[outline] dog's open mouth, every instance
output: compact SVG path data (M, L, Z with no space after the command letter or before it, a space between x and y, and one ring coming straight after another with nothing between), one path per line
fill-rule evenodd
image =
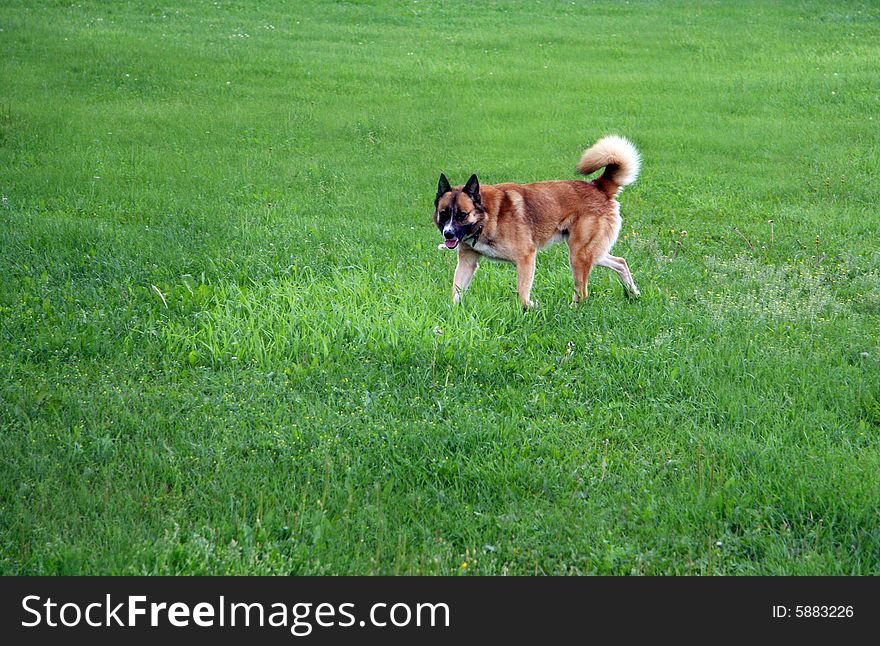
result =
M449 249L455 249L458 245L460 240L456 239L448 239L446 240L445 241L445 246Z

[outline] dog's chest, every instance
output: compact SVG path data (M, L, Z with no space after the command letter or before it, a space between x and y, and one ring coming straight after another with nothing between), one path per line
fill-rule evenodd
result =
M481 241L476 241L471 245L473 249L482 255L491 258L496 259L507 260L501 249L494 244Z

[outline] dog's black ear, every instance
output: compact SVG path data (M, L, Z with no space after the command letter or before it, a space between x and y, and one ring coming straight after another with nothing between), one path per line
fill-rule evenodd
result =
M441 173L438 184L437 193L435 200L435 207L442 195L443 195L451 190L451 187L445 174Z
M472 174L465 186L463 190L471 199L476 204L480 204L480 188L478 179L476 174Z

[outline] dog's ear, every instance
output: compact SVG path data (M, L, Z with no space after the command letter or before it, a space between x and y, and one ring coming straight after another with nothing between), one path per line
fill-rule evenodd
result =
M478 179L476 174L472 174L465 186L463 190L471 199L476 205L480 205L480 188Z
M441 173L438 184L437 193L435 200L435 207L442 196L447 192L451 191L451 187L445 174Z

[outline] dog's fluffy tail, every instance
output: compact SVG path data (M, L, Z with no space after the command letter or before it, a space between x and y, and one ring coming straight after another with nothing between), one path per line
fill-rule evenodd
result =
M584 151L577 167L579 173L586 175L604 167L605 171L596 181L597 186L610 197L616 196L622 187L631 184L637 179L640 167L640 156L633 143L622 137L612 135L600 139L591 147Z

